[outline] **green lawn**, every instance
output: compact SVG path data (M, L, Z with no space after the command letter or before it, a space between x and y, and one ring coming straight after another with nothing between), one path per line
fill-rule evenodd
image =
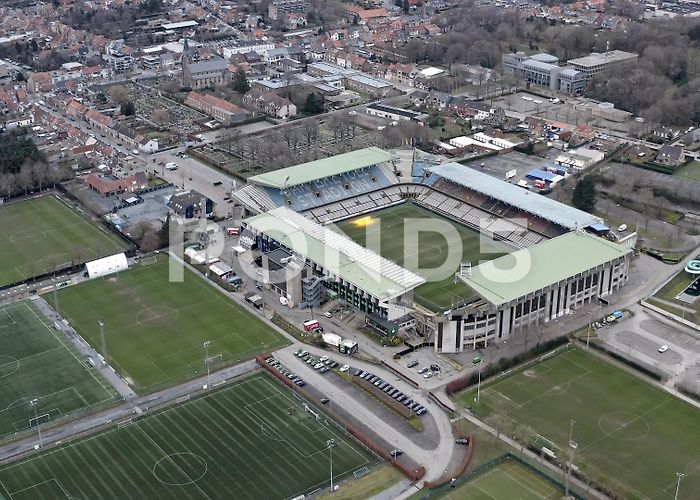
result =
M400 205L380 210L370 214L343 221L337 224L338 228L361 245L366 245L366 235L368 230L380 227L380 254L402 265L406 262L417 262L419 269L414 265L406 264L410 270L417 272L428 281L416 289L415 293L440 307L449 307L452 301L458 301L472 295L471 290L461 282L454 284L454 273L458 270L460 261L469 261L475 266L481 261L490 260L514 250L503 242L481 238L478 232L410 203ZM449 238L438 233L422 229L418 236L417 248L404 248L404 234L415 236L415 231L404 231L404 223L406 219L420 219L444 222L456 230ZM461 252L454 266L441 273L437 268L447 260L449 248L454 248L456 253L461 245Z
M117 396L114 391L83 358L78 357L64 342L60 334L53 329L28 300L0 308L0 439L36 426L34 407L29 402L38 397L36 414L40 423L45 424L82 409L111 401Z
M690 162L682 167L675 170L673 176L689 180L696 181L700 182L700 161L696 160Z
M548 499L560 499L563 495L563 491L515 460L505 460L484 472L454 488L448 490L444 495L440 495L430 498L440 498L446 500L485 500L518 499L523 500Z
M555 450L560 461L564 461L570 430L570 420L575 420L573 439L577 444L575 464L590 478L624 498L673 498L676 482L676 472L684 472L680 498L692 498L692 492L700 492L700 411L622 370L579 349L569 349L539 364L521 370L482 388L480 402L476 405L474 389L460 394L457 400L464 405L473 407L477 416L506 433L526 442L535 442Z
M169 282L168 258L161 258L157 264L147 265L142 264L125 272L60 290L58 295L62 313L85 339L100 352L102 352L98 321L103 320L110 364L140 393L148 392L184 379L201 375L206 370L204 342L210 340L209 353L212 369L253 357L255 355L284 345L286 341L270 327L245 309L214 289L200 277L185 268L185 280L180 283Z
M53 195L47 195L0 208L0 260L3 264L0 268L0 285L15 282L50 271L55 267L61 268L76 262L81 263L126 250L130 246L126 241L94 225L83 215Z
M336 445L332 450L334 478L341 480L358 470L373 467L377 458L323 418L317 422L282 385L263 375L256 375L216 392L155 413L132 423L118 426L106 432L29 457L0 468L0 499L4 496L9 500L130 499L257 499L261 500L291 498L327 486L329 478L329 453L326 442L334 438Z

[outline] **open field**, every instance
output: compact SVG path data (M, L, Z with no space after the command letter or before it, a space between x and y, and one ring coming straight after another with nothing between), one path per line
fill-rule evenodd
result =
M448 490L445 495L440 495L430 498L440 498L446 500L490 500L513 499L527 500L544 499L557 499L562 498L564 492L523 465L513 460L505 460L453 489Z
M217 499L273 499L290 498L327 486L329 479L329 453L326 441L334 438L336 446L332 448L334 477L341 480L357 471L372 467L378 459L334 426L317 420L280 384L262 375L255 375L221 390L155 413L132 423L120 425L106 432L56 448L0 468L0 495L8 500L63 499Z
M514 250L504 243L483 238L475 231L413 204L406 203L401 205L380 210L373 213L339 222L337 227L355 241L362 245L366 245L366 235L369 227L379 225L381 247L378 251L381 255L402 265L406 262L417 262L419 267L426 268L418 273L428 281L416 289L416 294L441 307L449 306L453 300L458 301L471 295L469 288L461 282L454 284L454 272L458 270L459 260L454 268L449 268L449 277L440 276L436 268L446 261L449 248L461 248L461 261L469 261L475 266L481 261L490 260ZM404 249L404 236L412 233L403 230L405 219L415 219L434 220L449 224L457 231L449 238L435 232L428 232L423 227L418 235L418 245L414 248ZM409 269L417 271L413 265L408 265Z
M82 263L126 250L129 246L127 242L93 225L85 217L54 196L49 195L13 204L0 208L0 260L3 264L0 268L0 285L12 283L78 262Z
M688 180L696 181L700 181L700 160L694 160L683 166L679 168L674 171L673 176L681 178Z
M116 395L113 390L84 359L79 358L59 337L60 333L56 333L28 300L0 308L0 439L36 426L37 419L43 425L87 407L111 401ZM38 398L36 415L30 401Z
M210 367L214 369L250 358L259 353L285 345L284 339L271 328L241 306L214 289L202 279L187 269L182 283L169 282L169 259L161 257L157 264L139 266L113 276L62 289L58 295L62 314L97 351L102 352L98 321L103 319L109 361L137 392L148 392L183 379L206 374L204 342L209 341Z
M475 390L470 390L457 397L463 405L473 407L477 416L524 442L545 446L556 451L558 461L565 462L571 422L575 420L573 439L578 445L574 462L583 474L621 497L672 499L676 484L676 471L685 473L681 487L681 498L700 490L700 433L697 423L700 419L700 413L696 408L653 387L638 378L575 347L481 388L480 403L475 403Z

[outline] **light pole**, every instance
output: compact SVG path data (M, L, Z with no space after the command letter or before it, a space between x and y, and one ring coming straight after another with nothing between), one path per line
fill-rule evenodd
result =
M570 431L568 443L569 448L568 453L568 458L566 470L565 493L565 498L569 497L568 496L569 490L569 481L571 470L572 454L572 450L576 450L577 444L572 440L573 434L573 429L576 422L573 418L570 422Z
M677 486L674 497L674 500L678 500L678 499L680 484L681 479L683 478L685 474L683 473L677 473Z
M590 337L591 323L591 319L592 311L589 311L588 314L588 324L586 342L586 349L590 348L589 347Z
M30 402L34 409L35 417L35 421L37 428L38 434L39 446L41 449L42 445L42 440L40 427L40 423L38 419L38 413L37 409L38 403L38 398L33 398Z
M210 374L209 353L209 347L211 343L212 342L208 340L203 343L203 346L205 350L205 363L207 370L207 389L211 388L210 387Z
M98 320L98 325L100 329L101 342L102 350L103 361L106 366L108 363L108 356L105 336L104 331L104 324L105 324L103 320Z
M478 374L477 395L474 402L479 403L480 397L481 374L481 368L483 361L481 358L478 364Z
M330 467L330 491L332 492L334 491L333 486L333 470L332 453L332 449L335 445L335 440L333 439L329 439L326 443L328 447L329 451Z

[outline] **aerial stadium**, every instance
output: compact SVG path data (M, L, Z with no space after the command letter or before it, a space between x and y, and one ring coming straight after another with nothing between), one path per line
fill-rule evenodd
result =
M626 283L634 237L619 241L598 217L458 163L413 163L408 176L397 168L395 155L378 148L368 148L251 177L234 195L247 211L242 223L241 244L258 252L265 282L296 307L316 307L327 300L338 300L358 310L378 332L388 334L401 327L412 327L440 352L455 352L479 348L515 334L523 327L546 323L612 293ZM435 272L454 248L461 248L448 274ZM410 235L406 220L419 220L419 234ZM454 230L431 233L431 227L447 225Z

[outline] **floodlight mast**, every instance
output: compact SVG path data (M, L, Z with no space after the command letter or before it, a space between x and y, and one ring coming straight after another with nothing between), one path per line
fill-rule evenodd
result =
M333 439L329 439L326 443L329 450L330 468L330 488L331 494L334 490L333 479L333 468L332 453L332 449L335 445L335 440Z
M203 346L205 350L205 363L207 370L207 387L209 390L210 386L210 367L209 348L211 344L211 340L208 340L203 343Z
M38 445L41 449L42 445L42 439L40 427L40 423L38 419L38 413L37 409L38 403L38 397L31 400L30 403L34 409L35 417L35 422L37 427L38 435L38 441L39 441Z
M104 330L104 326L105 324L103 320L98 320L98 325L100 330L102 353L105 365L109 364L107 348L105 335Z

